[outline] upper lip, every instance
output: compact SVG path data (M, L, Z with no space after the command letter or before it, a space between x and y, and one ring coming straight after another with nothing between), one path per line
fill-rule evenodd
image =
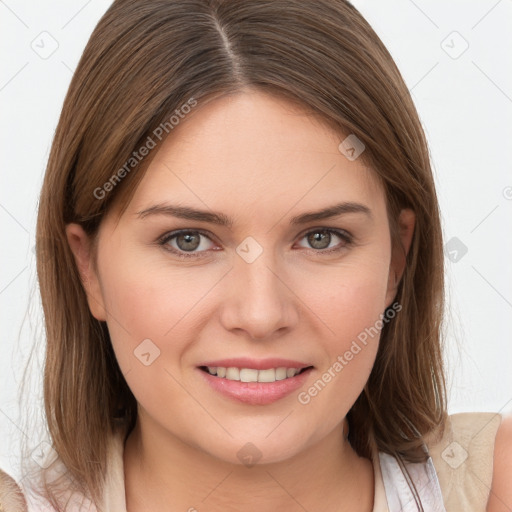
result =
M303 369L312 366L312 365L289 359L275 358L260 359L260 360L243 357L241 358L233 358L204 362L198 366L223 367L227 368L231 367L252 369L263 370L282 367Z

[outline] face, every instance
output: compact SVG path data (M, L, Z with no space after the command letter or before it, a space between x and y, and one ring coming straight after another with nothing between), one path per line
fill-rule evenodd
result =
M396 294L395 282L404 268L393 258L384 191L373 173L358 159L350 160L337 148L344 138L292 103L251 90L207 103L183 120L162 144L125 212L117 219L114 210L103 219L98 236L95 271L87 238L78 225L68 225L68 237L84 280L93 316L107 322L118 363L139 405L140 422L222 460L239 464L239 449L249 441L259 449L261 463L286 460L318 442L341 423L365 385L376 357L381 316ZM404 247L410 242L413 220L404 210L401 222ZM293 378L274 368L306 368ZM339 206L335 216L308 215ZM202 367L208 363L221 369L214 376ZM249 371L227 370L227 379L222 368L241 368ZM258 378L275 382L241 382Z

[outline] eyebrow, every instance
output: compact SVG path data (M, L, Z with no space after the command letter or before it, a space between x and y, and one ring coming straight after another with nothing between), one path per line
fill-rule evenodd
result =
M144 219L150 216L159 215L165 215L185 219L205 222L230 228L233 226L233 220L228 217L224 213L196 209L191 207L173 205L165 203L155 205L135 213L140 219ZM361 213L372 219L372 214L370 208L362 204L353 202L344 202L316 211L306 212L291 218L290 225L299 225L315 221L322 220L346 214L355 213Z

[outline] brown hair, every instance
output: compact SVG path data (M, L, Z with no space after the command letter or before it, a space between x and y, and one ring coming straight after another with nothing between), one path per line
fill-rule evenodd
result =
M92 317L77 268L66 239L65 225L77 221L93 237L104 215L118 200L125 208L156 151L149 154L99 199L97 192L177 109L192 98L200 105L216 97L251 86L298 102L344 134L355 134L367 147L361 157L375 172L385 187L391 231L395 246L399 244L396 222L400 208L411 207L417 216L414 235L396 298L402 309L393 320L384 325L375 364L365 388L349 412L350 442L359 455L369 458L372 442L381 450L412 462L424 460L423 438L445 424L446 395L441 345L441 329L443 306L443 257L440 218L426 140L412 98L393 60L375 32L351 4L343 0L118 0L110 7L93 32L70 84L54 139L41 194L37 226L37 269L45 318L47 342L44 381L45 412L54 447L73 478L95 501L99 499L105 474L107 438L118 428L131 429L136 418L136 402L121 373L112 349L106 324Z

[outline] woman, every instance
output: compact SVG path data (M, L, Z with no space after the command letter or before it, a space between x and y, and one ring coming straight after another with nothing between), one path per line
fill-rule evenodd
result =
M489 412L447 416L440 329L443 304L443 252L438 206L425 138L412 99L388 51L355 8L345 1L123 1L115 2L95 28L70 85L53 144L40 200L37 241L38 271L47 331L44 402L53 446L43 469L24 479L22 486L29 510L159 511L164 510L487 510L507 510L512 500L506 481L512 435L509 421Z

